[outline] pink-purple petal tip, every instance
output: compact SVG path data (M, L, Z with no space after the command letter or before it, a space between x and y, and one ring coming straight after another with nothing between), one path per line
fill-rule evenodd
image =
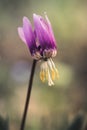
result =
M23 27L22 29L22 27L18 27L18 32L19 36L26 45L25 35L24 37Z

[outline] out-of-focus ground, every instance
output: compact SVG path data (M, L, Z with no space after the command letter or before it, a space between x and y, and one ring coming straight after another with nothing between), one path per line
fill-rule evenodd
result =
M58 52L57 56L54 60L58 69L60 77L59 80L55 80L55 86L51 87L48 87L47 83L42 84L39 78L40 64L41 63L37 64L37 68L36 68L31 97L30 105L27 117L25 130L66 130L75 117L80 113L85 115L85 121L84 125L86 125L87 101L87 42L87 1L85 0L42 0L44 1L36 0L0 0L0 121L0 130L18 130L20 126L22 116L24 107L27 90L28 82L29 77L32 63L32 59L28 50L26 46L20 39L17 32L17 27L22 25L22 20L23 16L27 16L31 21L33 25L32 14L34 13L39 14L44 16L44 12L46 12L51 22L54 32L58 47ZM83 126L85 128L87 127Z

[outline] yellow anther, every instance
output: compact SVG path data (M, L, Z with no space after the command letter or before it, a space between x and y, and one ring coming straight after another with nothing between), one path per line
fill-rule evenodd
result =
M48 70L46 70L46 80L48 80Z
M40 78L43 83L45 80L45 73L46 72L42 71L40 73Z
M51 74L52 77L52 80L55 80L55 70L53 68L51 72L52 76Z

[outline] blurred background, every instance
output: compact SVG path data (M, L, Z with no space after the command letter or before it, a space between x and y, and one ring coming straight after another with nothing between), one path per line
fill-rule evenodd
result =
M51 22L54 32L57 43L58 48L58 52L57 57L53 59L59 72L60 78L55 81L55 86L51 87L48 86L47 83L42 84L39 77L40 63L38 63L36 68L31 96L31 100L26 122L26 126L25 130L67 130L74 120L80 115L83 121L82 115L84 115L84 122L82 127L87 129L86 122L87 122L86 118L87 108L87 67L87 0L42 0L44 1L38 0L0 0L0 130L18 130L20 126L22 116L24 108L27 90L31 67L32 63L32 59L28 50L26 46L20 39L17 32L17 27L22 25L22 20L23 16L27 16L31 21L33 25L32 13L35 13L44 16L44 12L46 12ZM81 130L77 128L76 130Z

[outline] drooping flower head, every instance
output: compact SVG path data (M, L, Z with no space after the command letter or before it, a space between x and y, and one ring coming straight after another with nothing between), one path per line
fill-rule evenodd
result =
M48 15L45 15L45 19L42 17L38 15L34 14L33 13L34 26L34 30L33 30L30 22L27 17L23 17L23 27L18 27L18 33L23 42L27 45L30 51L32 57L37 60L41 60L45 61L41 64L40 79L44 82L46 80L48 80L48 84L51 86L52 85L54 85L53 80L54 80L57 75L58 77L58 72L53 61L52 62L52 57L55 57L57 53L57 48L56 43L52 29L51 24L47 16Z

